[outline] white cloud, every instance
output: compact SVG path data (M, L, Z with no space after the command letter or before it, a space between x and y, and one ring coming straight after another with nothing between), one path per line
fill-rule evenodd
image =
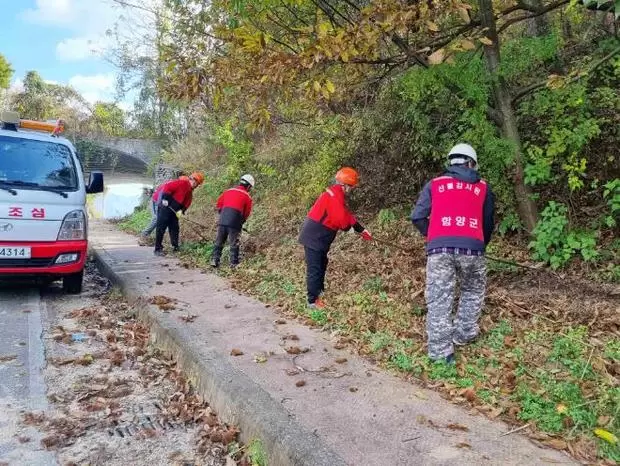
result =
M106 47L106 41L99 37L91 36L89 36L64 39L56 45L56 56L59 60L66 61L77 61L98 56L102 54Z
M77 31L93 31L93 28L99 32L101 27L106 28L113 22L116 15L116 9L113 2L102 0L36 0L36 7L24 10L21 15L24 20L31 23L37 24L57 26Z
M115 78L113 73L107 73L109 74L86 75L75 75L69 79L68 84L77 90L88 102L93 103L100 100L107 101L112 100L115 87Z

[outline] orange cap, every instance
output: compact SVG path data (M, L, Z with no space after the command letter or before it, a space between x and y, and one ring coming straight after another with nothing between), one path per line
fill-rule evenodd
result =
M197 183L199 185L203 183L205 179L204 174L200 172L195 172L191 174L190 177L194 179Z
M343 167L336 173L335 178L337 182L354 187L358 185L359 180L359 176L357 171L350 167Z

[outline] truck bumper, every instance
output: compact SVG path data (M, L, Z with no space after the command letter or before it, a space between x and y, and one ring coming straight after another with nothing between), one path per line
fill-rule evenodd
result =
M88 243L86 240L76 241L34 242L1 242L3 246L31 247L31 259L0 259L0 279L4 279L18 276L50 276L57 277L82 271L86 260ZM63 259L70 259L70 262L62 262Z

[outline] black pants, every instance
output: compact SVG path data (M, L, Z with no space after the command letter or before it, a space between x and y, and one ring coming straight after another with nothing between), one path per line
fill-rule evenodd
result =
M314 303L316 300L324 290L325 286L324 284L325 276L328 264L328 251L321 251L305 247L304 247L307 272L306 282L307 284L307 293L308 303Z
M228 238L230 245L230 265L239 265L239 252L240 248L239 243L241 230L226 226L219 225L218 228L214 248L212 254L212 261L215 261L219 265L222 252L224 245Z
M165 231L168 229L171 243L175 250L179 245L179 221L175 213L171 208L160 205L158 209L157 220L155 243L155 251L162 251L163 247L162 243Z

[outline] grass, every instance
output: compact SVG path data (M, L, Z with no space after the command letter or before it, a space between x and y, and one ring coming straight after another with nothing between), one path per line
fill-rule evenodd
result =
M121 230L132 233L137 234L143 230L150 224L151 220L151 213L146 209L139 209L132 214L125 218L120 221L118 225Z
M267 455L261 440L257 439L253 439L248 446L248 455L250 462L251 466L267 466Z

